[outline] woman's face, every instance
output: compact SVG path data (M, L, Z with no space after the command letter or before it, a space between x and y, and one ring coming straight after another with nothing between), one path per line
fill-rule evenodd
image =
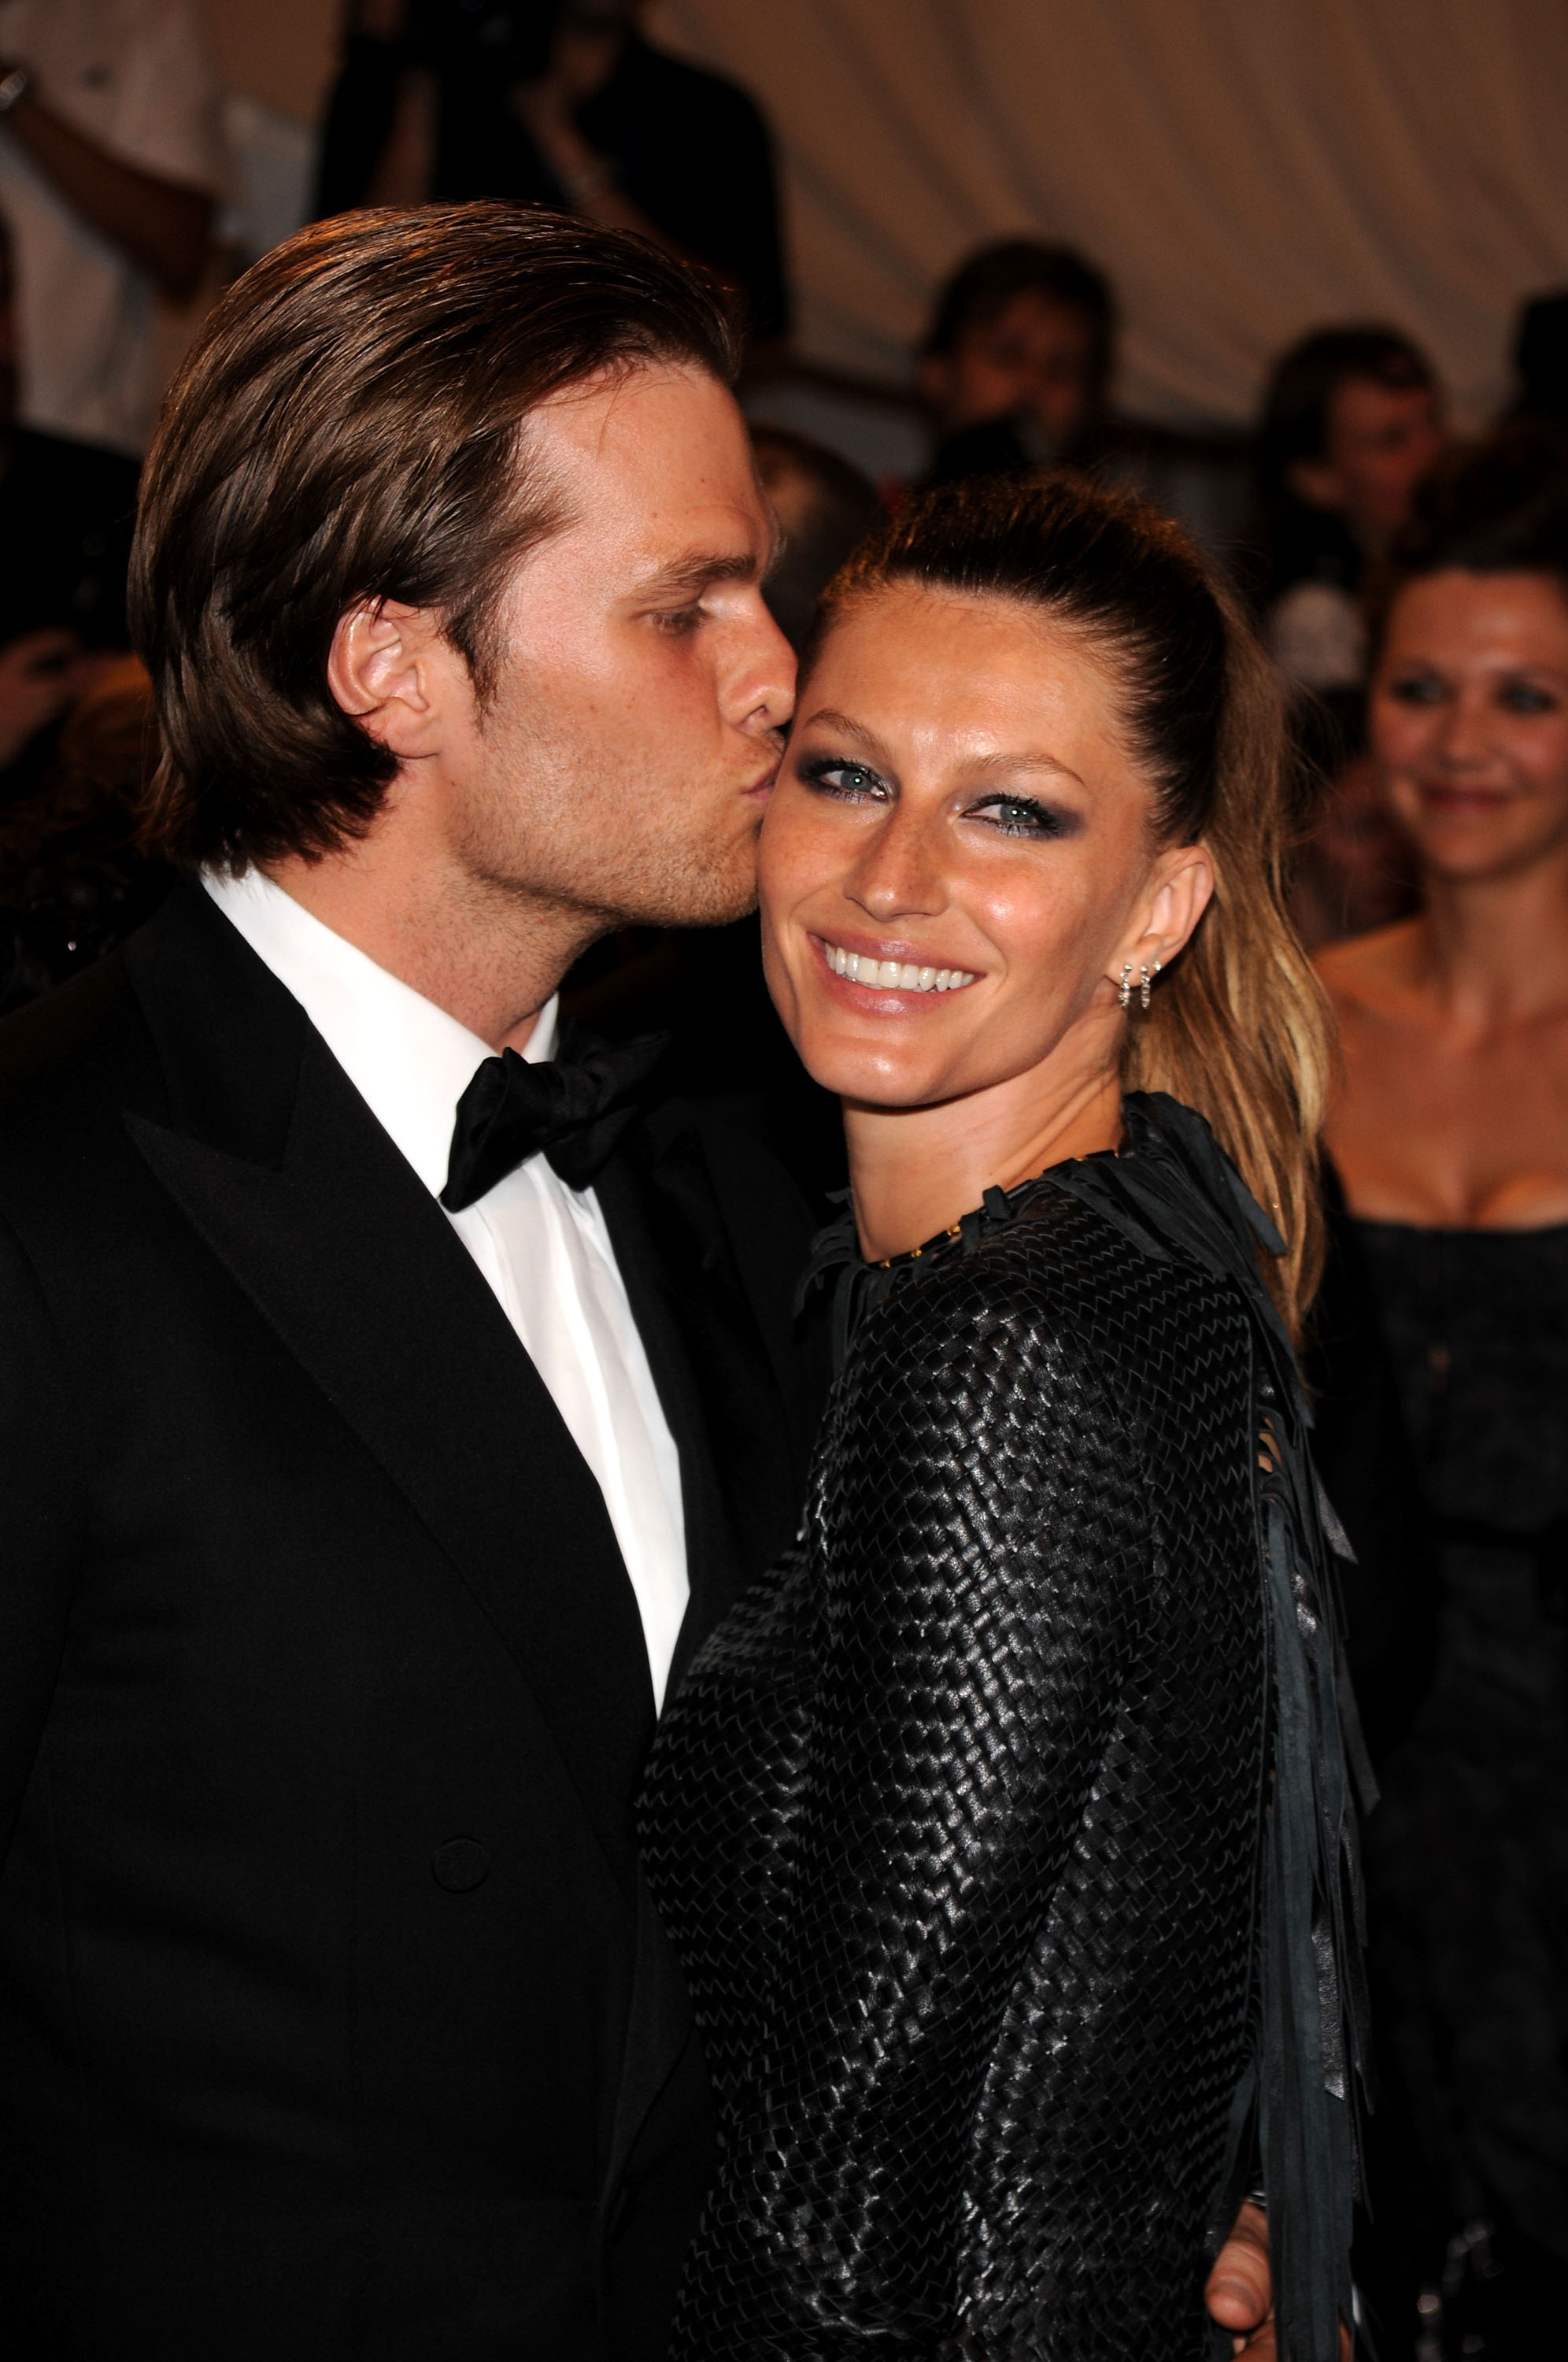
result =
M1372 735L1396 815L1413 837L1425 869L1458 880L1500 875L1527 866L1568 841L1568 602L1552 578L1530 573L1478 575L1454 568L1418 579L1395 602L1373 689Z
M802 685L796 720L763 832L759 871L768 985L797 1048L815 1079L853 1102L887 1107L931 1106L986 1089L1039 1068L1076 1028L1093 1059L1113 1069L1121 1039L1117 984L1122 961L1169 957L1197 922L1209 891L1207 858L1197 851L1154 853L1150 843L1151 791L1123 744L1115 681L1077 633L1022 603L899 585L852 609L830 634Z

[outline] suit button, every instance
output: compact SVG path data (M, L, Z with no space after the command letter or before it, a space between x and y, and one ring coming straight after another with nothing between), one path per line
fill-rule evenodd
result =
M483 1844L470 1838L454 1838L438 1847L432 1857L432 1872L438 1884L450 1893L466 1893L480 1886L488 1876L490 1865L489 1853Z

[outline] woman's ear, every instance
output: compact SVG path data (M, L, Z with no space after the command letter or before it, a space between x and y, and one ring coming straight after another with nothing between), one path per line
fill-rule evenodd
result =
M1215 880L1212 858L1203 844L1169 848L1156 858L1151 891L1136 922L1136 932L1125 939L1118 954L1118 974L1111 981L1120 981L1120 966L1124 961L1135 977L1143 968L1167 967L1190 939L1212 897Z
M1165 875L1158 881L1150 909L1146 933L1159 940L1156 955L1165 966L1186 946L1213 896L1215 878L1212 859L1206 847L1201 844L1172 849L1160 857Z
M358 603L340 618L334 633L327 662L327 683L335 701L375 739L399 758L431 752L431 733L438 722L447 673L455 656L425 611L393 601Z

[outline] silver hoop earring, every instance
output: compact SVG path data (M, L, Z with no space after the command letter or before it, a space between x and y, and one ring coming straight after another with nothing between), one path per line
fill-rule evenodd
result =
M1131 980L1132 970L1131 961L1124 963L1121 971L1119 991L1119 1000L1121 1010L1125 1011L1130 1008L1132 993Z
M1146 1012L1150 1006L1153 982L1161 971L1161 962L1156 958L1152 969L1145 966L1140 968L1141 984L1140 994L1142 1010Z

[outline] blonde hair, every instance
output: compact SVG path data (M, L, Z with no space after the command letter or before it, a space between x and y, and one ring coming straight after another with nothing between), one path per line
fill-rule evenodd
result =
M1209 852L1215 877L1214 897L1147 1013L1128 1026L1121 1062L1124 1087L1165 1092L1201 1113L1286 1242L1282 1256L1262 1258L1264 1277L1293 1336L1298 1338L1320 1277L1324 1250L1320 1141L1333 1070L1333 1029L1328 999L1288 915L1282 874L1289 839L1287 749L1279 698L1269 661L1229 602L1216 595L1229 635L1227 697L1218 736L1209 810L1195 839Z
M1285 1240L1284 1253L1259 1257L1264 1280L1293 1336L1299 1336L1323 1264L1319 1142L1333 1063L1329 1004L1287 914L1282 873L1288 835L1287 738L1271 667L1249 628L1182 530L1141 501L1061 473L1021 482L988 481L942 488L917 500L849 560L826 589L803 663L847 609L899 580L1039 604L1078 630L1110 664L1122 687L1129 741L1154 787L1154 831L1160 844L1201 844L1214 866L1215 893L1187 947L1156 987L1148 1013L1129 1022L1121 1065L1124 1087L1166 1092L1201 1114Z

